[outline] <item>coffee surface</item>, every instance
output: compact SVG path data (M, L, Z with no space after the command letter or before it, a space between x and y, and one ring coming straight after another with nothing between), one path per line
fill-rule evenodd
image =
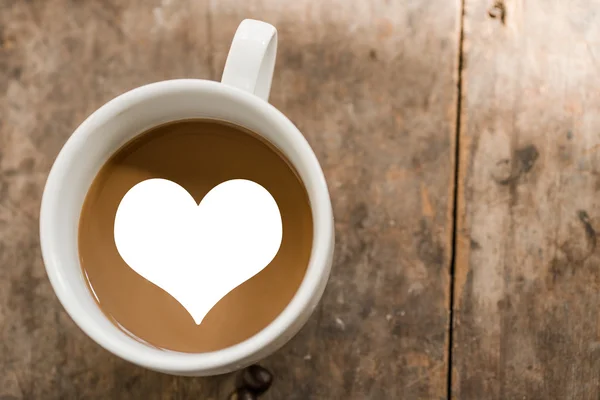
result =
M256 135L241 128L220 122L204 120L191 120L171 123L153 129L139 136L118 150L101 169L90 187L81 212L79 227L79 255L83 271L102 311L121 329L156 347L185 352L203 352L219 350L247 339L264 328L280 314L291 300L304 277L311 253L313 224L310 206L306 190L297 174L279 151ZM196 324L186 309L169 294L133 271L118 254L114 239L114 224L117 207L127 191L140 182L152 178L163 178L177 183L186 189L198 203L214 186L232 179L245 179L254 181L267 189L278 204L283 223L283 238L280 249L273 261L262 271L226 295L209 313L200 325Z

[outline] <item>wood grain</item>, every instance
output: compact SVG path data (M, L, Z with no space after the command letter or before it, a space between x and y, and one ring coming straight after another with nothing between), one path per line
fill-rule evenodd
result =
M320 308L297 338L263 363L275 374L275 383L263 399L322 399L445 398L447 390L449 305L449 269L451 250L459 7L458 0L409 1L405 2L346 0L280 2L275 0L247 2L233 1L133 0L121 1L0 1L0 358L0 399L136 399L225 399L234 386L235 375L202 379L172 377L137 368L107 353L79 331L59 305L46 278L39 251L38 211L43 185L54 158L72 131L89 113L119 93L148 82L177 77L219 78L233 33L241 19L251 17L272 22L280 31L279 51L271 101L297 124L317 153L329 182L336 220L337 251L331 279Z
M467 0L465 4L462 107L461 116L455 290L453 365L453 399L599 399L600 393L600 253L597 247L597 231L600 227L600 203L596 199L600 184L600 27L596 22L600 12L600 3L580 1L499 1Z

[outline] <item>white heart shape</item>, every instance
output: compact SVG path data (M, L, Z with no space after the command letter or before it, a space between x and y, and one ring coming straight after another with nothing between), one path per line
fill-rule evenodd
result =
M196 324L200 324L209 311L229 292L264 269L276 255L282 242L282 220L276 201L264 187L252 181L240 179L230 180L216 186L197 204L191 195L180 185L166 179L150 179L139 183L130 189L121 201L116 214L114 228L115 244L120 255L130 268L171 295L190 313Z

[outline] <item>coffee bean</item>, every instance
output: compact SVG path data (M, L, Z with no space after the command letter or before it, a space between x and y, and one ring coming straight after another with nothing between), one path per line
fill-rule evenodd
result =
M244 370L242 374L242 381L244 386L252 391L257 394L261 394L268 390L272 383L273 379L273 375L266 369L258 365L252 365Z
M238 388L240 389L236 389L233 393L232 392L228 398L228 400L257 400L256 396L253 392L246 388Z

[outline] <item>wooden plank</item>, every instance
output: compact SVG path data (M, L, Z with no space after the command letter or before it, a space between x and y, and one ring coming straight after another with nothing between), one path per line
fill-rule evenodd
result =
M600 3L581 1L499 1L467 0L465 8L463 95L461 116L455 290L455 311L453 353L453 397L459 399L599 399L600 393L600 253L596 245L600 219L600 203L596 199L600 184L600 28L596 22L600 12Z
M6 2L1 3L0 96L0 266L0 369L0 397L31 398L179 398L226 399L234 386L235 376L200 379L180 378L149 372L120 360L100 348L78 330L58 304L47 281L40 258L37 227L39 200L48 169L66 138L87 114L115 95L143 83L174 77L219 78L231 38L239 21L249 16L276 24L280 32L279 53L271 100L303 130L323 165L330 187L336 219L337 251L331 280L320 308L297 338L263 363L275 374L275 382L264 399L391 398L445 398L447 389L449 302L449 269L451 250L459 2L442 0L406 2L343 0L278 2L274 0L247 2L227 0L217 2L176 0L81 2L48 0L44 2Z
M279 50L271 102L295 122L316 151L328 179L336 220L337 252L331 278L320 309L298 337L263 363L275 374L275 382L265 399L362 399L445 399L447 390L447 338L449 299L449 266L451 249L456 85L455 79L459 29L459 3L455 1L402 2L346 0L242 3L236 0L214 2L212 11L214 43L226 43L242 17L265 19L279 29ZM215 70L220 72L225 60L227 47L215 46Z
M169 78L192 76L211 78L206 27L207 3L182 1L175 7L160 9L160 2L116 1L85 1L50 0L39 2L0 2L0 236L0 370L8 372L0 375L0 398L19 399L126 399L189 398L193 396L216 399L218 381L176 378L135 367L103 350L80 331L63 310L50 287L41 259L38 235L38 216L40 199L47 174L58 152L68 137L88 114L116 95L143 84Z

